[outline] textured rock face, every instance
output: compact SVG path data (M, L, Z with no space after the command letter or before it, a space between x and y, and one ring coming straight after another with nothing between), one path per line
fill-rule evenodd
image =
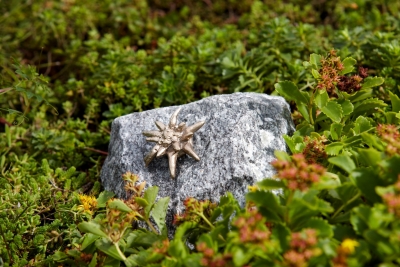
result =
M139 175L140 179L145 180L148 186L156 185L160 188L159 197L169 196L171 200L168 209L167 222L171 223L173 214L183 212L183 201L190 196L199 199L210 199L215 202L228 191L233 193L240 203L244 203L248 186L274 174L274 170L270 163L274 158L274 150L287 150L282 134L291 134L294 130L294 125L290 115L289 107L283 98L253 93L237 93L229 95L222 95L212 96L186 105L162 108L127 115L115 119L112 125L111 140L109 146L109 154L102 169L101 178L105 189L115 192L119 197L125 197L124 186L122 175L128 171ZM180 107L182 108L177 119L178 123L185 122L187 126L205 120L204 126L195 133L193 139L193 148L202 160L196 161L187 155L178 158L175 180L170 178L168 163L168 157L155 158L146 168L144 158L155 145L147 141L142 132L146 130L158 130L155 124L156 120L167 124L171 116Z

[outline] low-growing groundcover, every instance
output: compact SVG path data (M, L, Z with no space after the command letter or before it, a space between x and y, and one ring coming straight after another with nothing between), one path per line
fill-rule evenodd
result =
M400 141L400 85L399 2L382 0L294 1L207 1L107 0L103 1L45 0L0 1L0 266L384 266L400 266ZM135 174L125 173L126 189L132 194L128 200L114 199L112 193L103 190L99 181L99 173L106 155L111 123L114 118L132 112L193 101L214 94L238 92L248 91L280 95L290 102L296 127L295 135L284 137L292 154L276 151L277 160L273 162L278 174L249 188L246 207L240 207L229 193L217 203L187 199L185 213L175 216L177 230L172 240L168 240L164 218L169 198L157 198L158 187L146 188ZM147 228L137 228L137 220L143 221ZM276 189L283 191L279 196L271 192Z

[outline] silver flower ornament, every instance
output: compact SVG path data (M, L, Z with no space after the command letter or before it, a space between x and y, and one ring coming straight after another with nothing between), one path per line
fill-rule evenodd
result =
M159 130L160 131L144 131L143 134L148 142L155 142L156 144L150 152L146 155L144 159L146 166L156 157L160 157L164 155L168 155L170 175L172 178L176 178L176 166L178 157L187 154L199 162L200 158L193 149L193 134L205 124L205 121L201 121L189 126L188 126L183 122L177 125L177 116L181 109L177 109L171 116L169 124L165 125L159 121L154 122Z

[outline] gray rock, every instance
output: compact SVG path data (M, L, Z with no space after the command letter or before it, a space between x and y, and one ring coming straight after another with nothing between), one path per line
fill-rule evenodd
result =
M128 171L139 175L140 179L145 180L148 186L158 185L160 197L169 196L171 200L168 208L167 223L170 227L174 214L183 212L183 201L190 196L200 200L209 199L215 202L228 191L232 193L243 206L245 202L245 196L248 186L274 174L274 170L270 163L274 158L274 150L287 150L282 134L290 134L295 130L288 105L282 97L253 93L236 93L228 95L218 95L205 98L199 101L184 105L178 116L178 123L183 122L187 125L191 125L199 121L206 120L205 125L195 133L193 139L194 149L201 159L199 162L186 155L179 158L177 164L176 179L170 179L168 160L166 156L154 159L149 166L145 167L144 157L153 148L154 143L147 142L142 134L143 130L158 130L154 123L157 119L167 125L172 114L179 106L161 108L127 115L115 119L112 124L111 140L109 146L109 154L102 169L101 176L102 183L106 190L113 191L119 197L126 198L122 175Z

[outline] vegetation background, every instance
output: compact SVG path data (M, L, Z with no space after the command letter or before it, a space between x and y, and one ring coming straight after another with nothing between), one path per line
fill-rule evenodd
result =
M88 1L64 0L0 0L0 266L380 266L400 266L400 156L400 136L398 129L400 114L400 0L315 0L311 1L227 0L120 0ZM217 204L188 199L186 213L175 218L178 230L173 240L166 239L163 217L168 199L156 200L157 188L144 189L134 174L126 174L127 187L133 194L130 200L113 199L112 193L103 191L98 177L106 155L112 119L122 115L163 106L183 104L211 95L246 91L283 95L291 105L297 130L293 137L285 137L293 155L277 153L278 160L274 164L278 172L275 180L266 180L249 189L247 207L241 208L229 194ZM150 229L130 227L135 220L145 221ZM283 195L275 196L269 190L282 187Z

